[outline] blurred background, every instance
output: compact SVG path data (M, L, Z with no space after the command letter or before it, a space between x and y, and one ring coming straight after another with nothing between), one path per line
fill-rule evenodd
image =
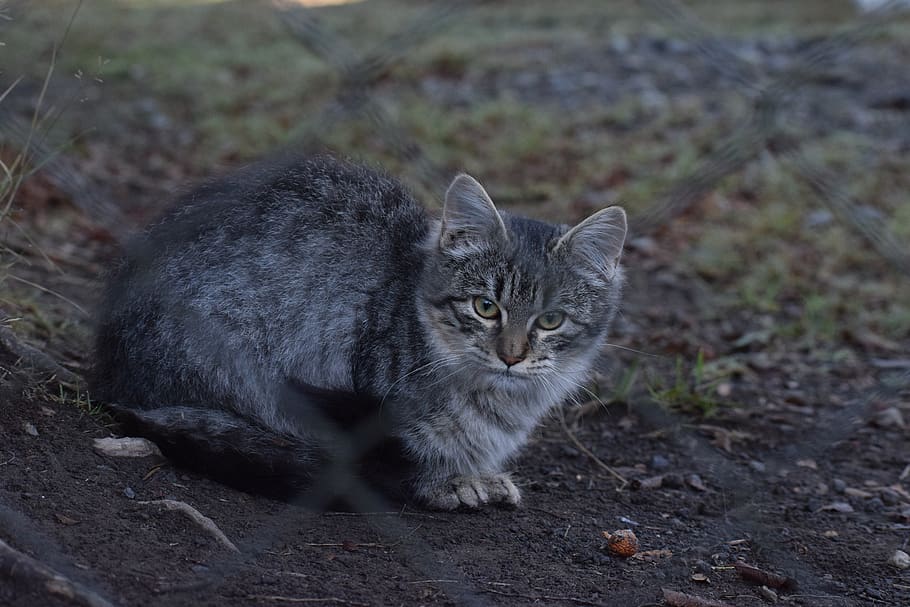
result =
M630 214L628 295L591 409L571 414L566 431L584 434L586 419L607 404L620 407L611 419L634 419L637 404L646 400L731 458L748 462L792 444L814 457L853 431L852 420L865 412L874 431L853 448L884 441L889 460L910 463L906 447L910 361L910 13L905 2L648 0L640 2L326 0L224 1L214 0L46 0L0 3L0 255L0 322L10 345L71 382L55 397L91 410L90 398L77 387L90 362L91 309L101 275L126 237L162 211L187 185L280 149L326 151L383 167L406 182L429 207L438 207L451 176L464 169L483 182L499 207L567 224L609 204L622 204ZM587 444L603 458L611 451L596 435Z
M906 243L910 237L908 38L908 14L851 2L618 2L606 7L600 2L424 2L313 0L264 2L87 1L6 2L2 15L2 160L34 177L5 192L2 234L9 260L28 261L4 272L5 288L19 292L32 264L76 249L91 262L91 239L120 238L155 215L186 184L286 146L325 151L380 165L404 180L432 207L453 173L465 169L486 184L498 205L541 218L568 223L608 204L622 203L634 218L630 246L690 288L710 292L710 302L696 311L700 321L721 324L745 316L734 331L768 342L838 344L846 336L900 342L910 336ZM70 221L92 224L92 230L71 229Z

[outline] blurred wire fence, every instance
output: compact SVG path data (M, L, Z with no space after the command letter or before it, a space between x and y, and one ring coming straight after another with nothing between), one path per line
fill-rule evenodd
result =
M858 18L850 29L806 44L793 64L783 71L763 70L763 66L743 59L723 38L710 30L682 4L673 0L648 0L644 3L655 18L670 24L705 56L719 73L749 101L750 113L742 118L741 127L715 146L694 171L679 178L650 209L632 218L631 233L636 237L657 230L713 190L726 178L765 153L772 155L801 178L835 217L866 242L892 266L894 271L910 277L910 250L889 229L883 218L863 212L836 175L804 154L802 140L792 138L785 127L792 100L807 81L807 76L834 63L888 21L896 3L886 3ZM483 1L429 2L421 14L374 49L362 54L322 24L315 11L293 0L273 0L271 6L303 49L324 61L339 75L335 96L304 130L306 135L291 146L312 149L324 147L323 136L337 123L355 119L367 122L398 158L415 168L425 187L434 192L447 185L450 175L373 98L372 89L395 63L407 62L409 51L433 38ZM390 512L396 509L381 495L361 480L354 462L377 446L382 436L371 430L372 419L353 432L325 419L327 440L350 446L309 489L292 501L318 509L341 499L362 512ZM763 500L743 478L740 470L693 430L686 433L698 446L692 455L729 497L728 525L746 537L761 538L778 533L775 521L765 520L760 513ZM371 518L381 536L397 544L420 575L432 580L448 580L444 591L458 605L493 605L492 598L404 525L400 518L390 515ZM806 435L796 448L800 457L821 457L832 445L850 435L869 403L904 392L910 381L909 370L890 385L881 385L864 400L842 409ZM105 194L92 189L65 156L55 155L47 164L48 175L106 226L118 224L116 207ZM257 532L256 540L242 545L242 553L209 563L208 577L214 585L244 564L246 558L272 545L285 531L287 514L276 516ZM771 541L763 543L777 564L787 569L807 590L819 585L819 574ZM36 531L23 528L22 542L48 554L48 561L65 568L66 557ZM27 126L13 116L0 113L0 128L8 140L25 143ZM642 406L643 417L656 426L680 422L659 406ZM787 461L767 462L771 469L791 461L794 454L787 453ZM621 593L613 595L612 604L628 604ZM890 126L910 129L910 123ZM200 321L200 331L212 336Z

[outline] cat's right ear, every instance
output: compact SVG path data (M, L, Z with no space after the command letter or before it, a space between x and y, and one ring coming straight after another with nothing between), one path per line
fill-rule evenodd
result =
M457 255L478 250L487 242L507 239L507 232L502 219L489 196L481 184L468 174L460 174L453 180L446 193L439 239L440 250Z

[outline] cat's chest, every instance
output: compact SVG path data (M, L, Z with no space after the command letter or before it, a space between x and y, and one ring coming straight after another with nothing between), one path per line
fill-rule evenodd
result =
M462 417L473 420L475 424L487 427L489 432L497 438L504 438L516 435L525 436L537 422L539 405L534 397L523 393L515 394L503 393L492 390L484 390L456 395L453 400L457 403L457 410L462 413Z
M476 392L465 394L450 394L445 409L427 424L426 435L437 449L445 453L449 459L461 462L460 467L464 470L479 473L497 468L524 445L539 416L528 403L516 401L495 392Z

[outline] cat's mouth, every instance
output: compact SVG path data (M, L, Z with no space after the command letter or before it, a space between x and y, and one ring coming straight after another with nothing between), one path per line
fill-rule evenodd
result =
M529 373L524 369L517 368L513 367L496 367L491 370L491 374L498 379L504 381L523 381L529 379L530 377Z

